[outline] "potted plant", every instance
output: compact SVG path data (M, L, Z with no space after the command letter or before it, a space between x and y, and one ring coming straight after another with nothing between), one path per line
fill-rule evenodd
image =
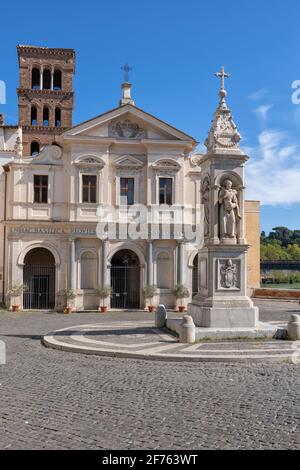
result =
M151 304L154 296L157 295L157 289L156 285L146 285L143 290L143 292L145 299L149 299L150 303L148 306L148 310L149 312L153 312L155 310L155 306Z
M64 313L71 314L73 310L73 306L71 301L75 299L76 297L76 295L73 289L66 289L62 291L62 295L64 298L67 304L65 310L64 308Z
M188 298L189 298L190 294L188 289L185 285L181 284L177 284L174 290L173 289L173 293L176 298L177 299L181 300L181 305L179 305L178 309L181 313L185 311L185 307L183 304L183 299Z
M28 290L28 286L25 284L20 283L16 283L12 285L12 287L8 290L8 294L11 298L16 297L20 297L23 293L24 292ZM19 303L13 302L15 303L11 303L11 307L13 312L19 312L21 309L21 307Z
M96 293L99 298L102 299L102 305L99 306L99 311L101 311L101 313L106 313L108 308L107 305L105 305L104 301L109 297L110 297L112 290L110 286L109 285L101 287L100 285L96 290Z

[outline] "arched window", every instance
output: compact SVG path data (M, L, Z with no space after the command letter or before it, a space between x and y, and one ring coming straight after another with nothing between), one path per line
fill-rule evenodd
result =
M40 70L37 68L33 68L32 71L32 84L31 82L32 89L40 89Z
M81 254L81 289L94 289L97 284L97 256L93 253L88 251Z
M36 106L32 106L31 109L31 125L37 125L37 108Z
M157 287L163 289L173 289L173 261L170 255L166 252L162 252L157 255L156 261L156 267Z
M43 72L43 89L50 89L51 87L51 73L49 69L45 69Z
M56 69L55 71L54 69L53 85L53 89L56 90L61 90L62 86L62 74L60 70Z
M55 127L61 127L61 109L59 108L55 108Z
M31 144L31 156L33 156L38 155L40 150L40 146L38 142L37 141L33 141Z
M48 107L44 107L43 110L43 126L49 126L49 109Z

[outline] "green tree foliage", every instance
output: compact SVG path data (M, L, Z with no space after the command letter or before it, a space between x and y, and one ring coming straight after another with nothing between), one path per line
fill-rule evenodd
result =
M300 260L300 230L290 230L286 227L275 227L267 237L265 232L261 232L261 261L284 260Z

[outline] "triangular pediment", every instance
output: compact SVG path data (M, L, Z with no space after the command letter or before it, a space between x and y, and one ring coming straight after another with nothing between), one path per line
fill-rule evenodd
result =
M195 142L195 139L152 115L132 105L128 104L114 109L76 126L66 131L63 135L66 139L89 139L96 138L120 140L150 140L173 141L178 142L182 141Z
M117 168L141 168L143 165L143 163L137 159L130 155L125 155L120 158L119 158L114 162L114 166Z

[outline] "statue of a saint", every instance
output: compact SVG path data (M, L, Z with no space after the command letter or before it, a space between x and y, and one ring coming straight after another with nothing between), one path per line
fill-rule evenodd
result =
M237 220L241 218L238 201L237 192L235 189L232 189L232 181L227 178L224 182L222 187L219 192L220 216L220 238L236 238L237 226Z

